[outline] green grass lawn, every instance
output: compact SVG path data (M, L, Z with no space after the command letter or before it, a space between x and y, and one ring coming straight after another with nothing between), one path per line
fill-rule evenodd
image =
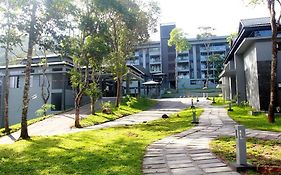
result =
M87 117L82 119L80 123L81 123L82 127L90 126L103 123L105 122L112 121L118 118L136 113L146 110L154 106L157 102L153 100L146 98L141 98L127 97L130 99L125 99L119 107L120 108L113 108L112 112L114 113L110 114L105 114L101 112L98 112L94 115L90 115Z
M223 97L215 97L215 103L212 103L213 106L220 106L227 105L231 102L230 101L224 100ZM209 97L211 101L213 101L213 97Z
M275 166L280 167L281 163L281 141L274 141L264 140L252 138L248 138L247 141L247 162L257 166ZM236 147L235 138L233 137L223 137L213 140L210 144L212 152L216 154L219 157L228 162L235 162L236 160ZM252 174L256 174L254 173L252 172Z
M48 115L46 116L45 116L37 118L31 119L27 121L28 125L30 125L40 121L45 120L45 119L50 117L54 115ZM10 129L10 133L16 132L17 131L21 129L21 125L19 122L18 124L12 125L10 127L11 131ZM4 131L6 130L3 128L1 128L0 131L0 137L7 135Z
M253 109L251 107L237 106L233 106L233 110L232 112L228 111L228 115L233 119L240 124L245 125L247 129L248 128L260 130L271 131L277 132L281 132L281 117L276 117L276 122L272 124L268 122L267 117L264 113L254 116L253 116L248 113Z
M10 145L0 145L0 174L14 175L21 174L41 175L42 174L58 174L62 175L67 174L117 175L141 175L142 160L146 147L151 143L167 136L187 130L193 126L191 123L192 117L192 111L188 109L179 113L179 115L173 115L168 118L132 126L95 130L60 136L44 137L34 137L30 140L26 141L22 140ZM197 115L203 111L202 109L197 109Z

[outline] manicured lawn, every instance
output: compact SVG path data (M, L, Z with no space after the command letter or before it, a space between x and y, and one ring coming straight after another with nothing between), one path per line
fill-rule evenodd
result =
M274 141L264 140L252 138L248 138L247 141L247 162L260 167L261 166L269 166L280 167L281 163L281 141ZM212 152L216 154L219 157L228 162L235 162L236 160L236 147L235 138L233 137L223 137L213 140L210 144Z
M220 106L227 105L231 102L230 101L224 100L223 97L215 97L215 103L212 103L213 106ZM213 101L213 97L209 97L211 101Z
M47 118L51 117L52 116L54 115L46 115L48 116L38 117L40 118L31 119L27 121L28 125L30 125L37 122L44 120ZM10 127L11 131L9 132L11 133L15 132L21 129L21 125L19 122L18 124L12 125ZM0 131L0 137L5 136L3 135L7 135L8 134L4 133L5 129L3 128L1 128Z
M268 122L266 115L263 113L256 116L253 116L248 113L251 111L251 107L237 106L233 106L233 111L228 113L230 117L240 124L245 125L247 129L248 128L260 130L270 131L281 132L281 117L276 117L276 122L272 124Z
M140 175L143 157L146 146L155 141L165 137L191 128L192 113L189 109L179 113L179 115L173 115L168 118L132 126L113 128L83 132L61 136L49 137L35 137L28 141L19 141L11 145L4 145L0 146L0 174L9 174L13 175L22 174L32 174L36 175L45 174L82 174L105 175ZM197 115L202 112L202 109L197 109Z
M153 100L146 98L139 98L129 97L129 99L125 99L119 107L120 108L113 108L112 112L114 113L110 114L105 114L101 112L98 112L94 115L90 115L87 117L82 119L81 122L82 127L90 126L114 120L118 118L136 113L146 110L154 106L157 102Z

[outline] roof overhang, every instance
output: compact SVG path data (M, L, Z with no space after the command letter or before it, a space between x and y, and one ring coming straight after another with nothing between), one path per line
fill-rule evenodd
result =
M152 81L153 80L149 81L148 81L144 83L141 83L146 86L160 85L160 82Z

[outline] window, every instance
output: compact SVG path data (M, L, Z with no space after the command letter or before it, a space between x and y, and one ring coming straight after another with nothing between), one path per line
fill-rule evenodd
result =
M53 74L52 77L52 89L63 89L64 82L63 81L63 75L61 74Z
M51 105L52 103L55 107L56 108L51 110L53 111L61 111L62 109L62 93L52 93L51 96Z
M53 72L62 71L64 69L60 68L53 68L52 70Z
M10 79L10 88L19 88L19 76L11 76Z
M196 85L196 80L191 80L190 83L192 85Z

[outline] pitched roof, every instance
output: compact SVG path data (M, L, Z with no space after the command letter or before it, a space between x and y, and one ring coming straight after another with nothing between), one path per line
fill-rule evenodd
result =
M270 17L261 17L263 18L259 18L243 19L241 20L239 26L239 32L243 29L241 28L250 27L255 27L267 25L270 25Z

